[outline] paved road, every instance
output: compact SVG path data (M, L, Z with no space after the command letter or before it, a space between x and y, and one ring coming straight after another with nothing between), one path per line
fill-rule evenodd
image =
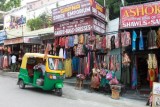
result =
M0 107L145 107L145 102L127 99L122 98L119 100L115 100L110 98L109 96L97 93L91 93L86 90L75 90L74 87L70 86L65 84L65 86L63 89L63 96L61 97L56 96L51 92L42 91L42 90L31 87L27 87L26 89L18 89L20 88L16 85L17 79L5 76L0 76Z

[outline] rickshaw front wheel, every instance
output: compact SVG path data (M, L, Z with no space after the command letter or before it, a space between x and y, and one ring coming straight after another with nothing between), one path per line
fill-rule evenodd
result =
M62 90L63 89L59 88L55 90L57 91L56 92L58 96L62 96Z
M20 79L19 83L19 87L22 89L26 88L25 87L25 85L22 79L21 81Z

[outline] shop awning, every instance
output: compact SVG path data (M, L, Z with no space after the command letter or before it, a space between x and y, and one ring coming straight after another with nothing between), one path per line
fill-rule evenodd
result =
M19 37L15 38L9 39L4 40L4 45L10 45L23 43L34 44L41 44L41 39L38 37Z

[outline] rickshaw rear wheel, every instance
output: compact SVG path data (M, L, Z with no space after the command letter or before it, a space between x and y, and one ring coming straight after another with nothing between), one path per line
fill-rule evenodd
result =
M19 83L19 88L24 89L25 87L24 81L22 80L20 80Z
M58 96L62 96L62 89L60 88L55 90L57 91L56 92Z

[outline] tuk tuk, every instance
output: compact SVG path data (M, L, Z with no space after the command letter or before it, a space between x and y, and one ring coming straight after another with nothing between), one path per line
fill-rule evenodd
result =
M65 72L63 64L63 58L62 58L58 56L47 55L47 56L43 54L37 53L27 53L23 56L22 61L22 63L20 69L20 71L18 77L18 81L17 83L21 89L24 89L26 85L32 85L33 87L37 87L42 89L45 90L54 90L58 96L62 96L62 93L63 81L65 77ZM42 60L45 61L44 65L45 72L43 73L41 69L38 67L37 66ZM45 60L44 59L45 56Z

